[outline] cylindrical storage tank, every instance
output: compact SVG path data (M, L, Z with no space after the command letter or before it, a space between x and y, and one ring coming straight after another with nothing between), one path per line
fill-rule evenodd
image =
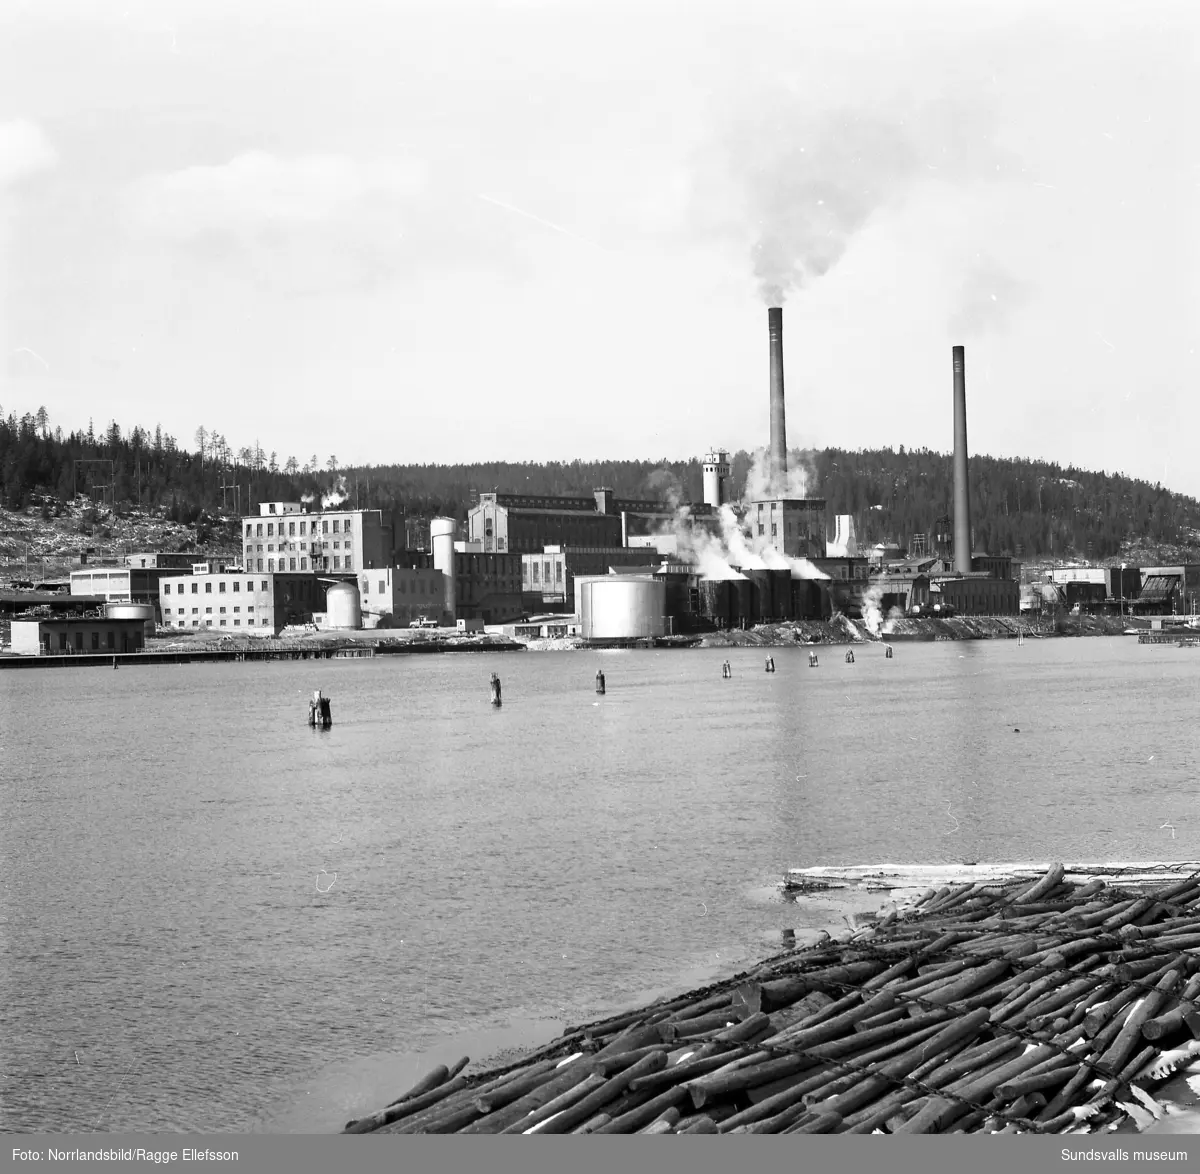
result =
M105 604L105 618L114 619L139 619L143 621L144 627L144 636L153 637L156 631L155 610L153 604L123 602Z
M626 640L659 637L665 635L665 584L660 580L648 576L611 575L583 578L576 578L576 589L580 599L581 634L585 640Z
M773 569L768 572L771 584L771 595L775 618L784 621L795 619L795 611L792 595L792 583L790 570L784 569Z
M751 585L752 611L757 620L771 620L779 618L773 601L771 572L766 569L752 569L743 571Z
M742 624L751 625L755 622L753 599L753 588L750 580L744 576L730 581L733 597L731 604L731 621L734 626L738 626Z
M328 589L326 597L326 627L336 629L360 629L362 625L360 599L358 587L353 583L341 582L333 585Z
M440 517L432 519L430 528L434 567L442 573L444 589L444 601L443 606L451 626L457 621L456 606L456 590L454 538L456 527L454 519Z
M720 579L701 579L699 583L699 591L701 615L707 620L718 625L727 625L730 620L730 603L731 597L730 580Z

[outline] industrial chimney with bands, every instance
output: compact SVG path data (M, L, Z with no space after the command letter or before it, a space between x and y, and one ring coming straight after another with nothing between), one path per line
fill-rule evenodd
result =
M770 440L769 461L770 493L774 496L781 497L786 493L787 477L787 455L784 400L784 376L782 326L782 307L770 307L768 311L770 357Z
M952 350L953 374L953 409L954 431L953 472L954 498L954 572L960 574L970 573L972 569L972 555L966 411L965 374L965 347L955 345Z

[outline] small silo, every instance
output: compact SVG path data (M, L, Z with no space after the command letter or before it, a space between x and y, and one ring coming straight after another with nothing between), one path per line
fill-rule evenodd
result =
M731 580L703 578L699 582L699 593L700 611L703 618L719 627L727 626L730 622L731 612Z
M360 629L362 625L359 589L354 583L341 582L333 585L328 589L326 600L326 627L333 629Z
M149 638L154 636L156 632L155 610L154 605L143 603L120 602L105 604L105 618L126 620L131 619L139 619L143 621L145 637Z

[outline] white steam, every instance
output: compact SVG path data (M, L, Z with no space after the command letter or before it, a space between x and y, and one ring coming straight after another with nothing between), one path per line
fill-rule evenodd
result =
M698 188L712 193L730 187L736 210L727 226L743 239L750 232L753 270L764 303L781 306L790 292L804 288L836 266L855 236L884 208L904 200L921 181L941 183L1003 177L1011 170L994 145L991 110L959 100L943 101L885 119L856 110L827 111L781 89L748 102L726 128L715 175Z
M885 593L882 585L877 582L870 585L864 593L861 602L861 611L863 623L872 636L879 638L887 635L894 631L895 621L901 618L903 613L896 607L890 608L885 616L882 609L882 601Z
M801 450L790 450L787 456L787 479L782 493L773 492L768 450L760 448L753 454L743 494L743 503L748 504L760 500L770 500L774 498L804 499L808 496L809 476L804 464L804 455Z
M321 509L336 508L346 501L348 496L346 489L346 478L339 474L335 487L323 495L321 501Z

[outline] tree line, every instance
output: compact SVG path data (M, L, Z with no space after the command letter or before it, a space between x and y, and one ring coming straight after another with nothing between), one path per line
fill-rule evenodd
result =
M654 499L673 502L703 501L701 460L530 462L341 466L336 456L283 457L256 444L234 450L217 430L197 428L190 451L160 428L123 430L116 424L64 433L43 409L20 417L0 414L0 498L10 511L38 504L47 518L81 496L121 514L138 508L188 523L256 512L259 501L304 500L383 510L396 517L426 518L441 515L464 519L480 493L492 491L550 496L590 496L596 487L610 487L618 498ZM1115 473L1094 472L1038 460L972 456L969 462L975 549L1027 557L1050 555L1110 558L1131 538L1161 545L1200 544L1200 503L1156 484ZM824 497L830 514L852 514L861 544L892 540L905 547L923 533L931 547L939 517L952 514L952 459L950 454L902 447L869 450L823 449L802 453L810 497ZM732 456L733 494L740 498L754 457L742 450Z

